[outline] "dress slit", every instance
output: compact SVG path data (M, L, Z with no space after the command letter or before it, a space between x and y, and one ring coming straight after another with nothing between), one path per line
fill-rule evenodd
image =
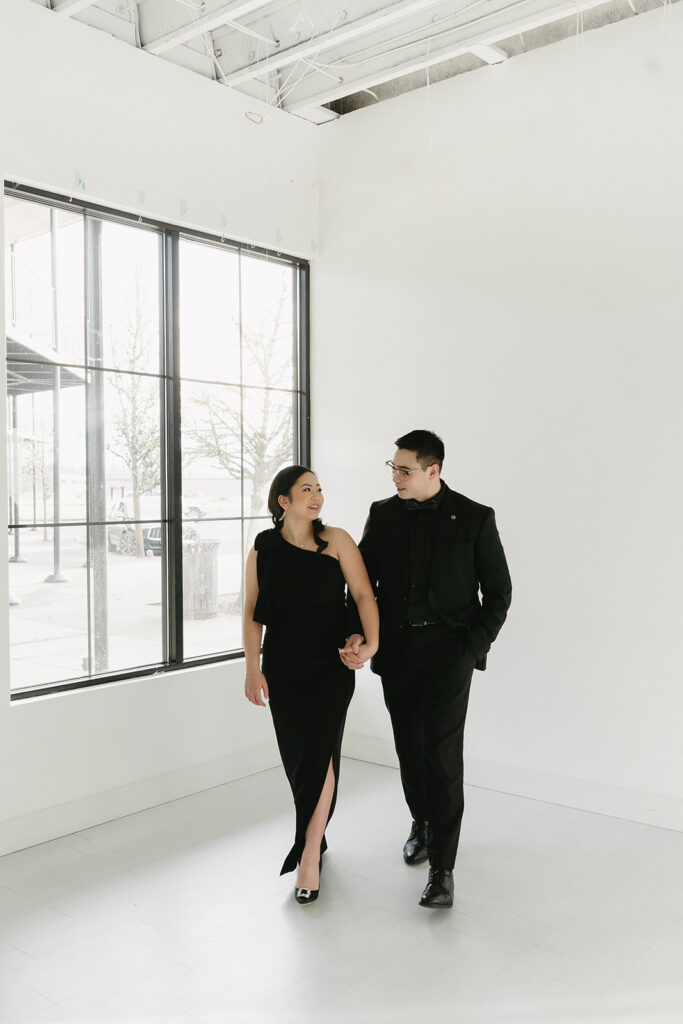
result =
M341 741L345 722L346 712L342 720L334 747L324 762L324 769L316 765L315 775L305 763L300 763L300 770L292 776L286 771L294 797L296 818L294 843L283 863L280 873L282 875L295 870L300 861L306 840L306 832L311 819L320 800L331 762L334 781L333 792L320 850L321 855L327 850L326 830L335 810L337 798L340 766Z

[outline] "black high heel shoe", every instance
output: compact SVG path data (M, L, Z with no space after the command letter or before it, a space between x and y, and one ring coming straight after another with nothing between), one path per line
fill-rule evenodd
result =
M298 904L303 905L315 902L318 898L320 890L319 888L314 890L303 887L295 887L295 899ZM319 861L319 872L321 871L322 865L322 854Z

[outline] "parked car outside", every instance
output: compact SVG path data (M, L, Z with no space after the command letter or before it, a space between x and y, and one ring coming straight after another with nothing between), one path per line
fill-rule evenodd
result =
M132 492L127 492L123 499L114 504L110 512L110 523L107 530L108 549L125 556L135 556L137 551L136 525L134 521L133 498ZM141 528L145 555L152 556L160 556L162 551L162 527L160 523L144 523ZM140 496L140 519L150 520L161 518L161 498L159 493ZM183 523L183 543L198 540L198 534L194 524ZM183 510L183 517L191 517L191 510Z

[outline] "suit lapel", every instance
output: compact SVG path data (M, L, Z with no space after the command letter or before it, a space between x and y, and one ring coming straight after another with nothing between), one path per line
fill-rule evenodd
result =
M404 593L407 593L410 580L410 514L401 499L397 498L394 523L394 535L391 549L395 552L400 570Z
M438 521L432 554L430 569L430 583L435 567L439 564L442 545L448 533L453 530L457 522L457 500L455 495L444 482L445 493L438 511Z

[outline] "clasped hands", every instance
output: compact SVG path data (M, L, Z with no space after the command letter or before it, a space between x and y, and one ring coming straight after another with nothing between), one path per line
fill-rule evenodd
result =
M362 668L365 663L376 653L377 645L368 644L360 634L352 634L347 640L344 648L339 649L340 658L345 666L350 669L356 670Z

